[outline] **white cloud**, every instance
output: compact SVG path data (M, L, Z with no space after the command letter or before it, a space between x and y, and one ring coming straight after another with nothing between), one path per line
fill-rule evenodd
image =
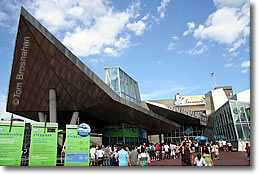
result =
M195 27L195 26L194 22L188 22L187 24L188 28L185 32L184 30L183 36L185 36L193 32Z
M8 19L8 15L5 13L0 11L0 21L3 21Z
M168 6L168 3L171 1L169 0L162 0L160 5L157 9L158 14L159 13L161 18L164 18L165 16L166 6Z
M94 58L90 57L92 58L87 58L87 60L89 63L96 64L104 62L104 60L103 59L95 58Z
M177 36L172 36L172 39L168 45L167 50L173 50L174 49L175 43L173 43L179 40L179 37Z
M247 61L243 61L241 65L241 67L246 67L244 68L250 67L250 60L245 60Z
M143 34L143 33L146 28L146 24L141 20L138 21L133 23L128 23L127 26L128 29L134 31L135 33L135 35L139 36Z
M0 93L0 119L3 118L10 118L11 114L11 113L6 112L6 105L7 99L6 95Z
M170 42L167 48L169 50L173 50L175 45L175 43L171 42Z
M218 8L229 7L240 7L242 4L247 2L249 0L213 0L214 5Z
M230 64L225 64L224 67L228 68L233 66L233 63L228 63Z
M105 47L104 52L107 54L113 56L118 56L118 54L116 50L112 48L108 48L110 47L106 48Z
M194 35L196 38L212 40L216 41L223 44L231 44L239 39L243 36L246 35L244 31L249 30L249 20L250 22L249 16L246 15L240 12L235 8L231 8L225 7L223 8L218 10L209 16L205 24L206 25L199 25L199 27L194 31Z
M206 50L207 52L208 47L205 45L200 41L198 41L195 46L194 48L190 49L189 49L185 52L190 55L199 55L205 52Z
M178 36L174 36L171 38L175 41L179 40L179 37Z
M246 73L250 70L248 69L244 69L246 70L242 70L241 73L245 74Z
M127 48L129 47L130 41L130 35L128 35L124 37L121 37L114 42L114 46L118 48L118 49Z
M62 1L62 2L50 0L30 0L31 4L27 3L26 8L52 32L59 37L68 48L78 56L85 57L100 54L104 54L116 56L120 54L119 51L124 48L128 48L130 44L130 36L127 32L130 30L134 31L137 36L142 35L147 27L146 23L148 23L149 14L143 16L141 20L136 20L140 15L141 6L140 1L135 1L126 8L122 10L116 10L111 1L101 0L84 0ZM65 33L64 37L62 33Z
M244 39L240 39L234 43L233 46L234 47L231 47L228 51L229 53L233 52L237 49L242 45L246 43L246 40Z
M230 48L227 48L229 56L234 56L238 55L237 49L246 43L246 38L249 37L250 31L250 6L249 1L245 0L214 0L214 4L218 9L208 17L205 23L198 26L194 31L194 36L198 39L214 41L218 42L218 43L227 45ZM184 35L188 35L188 31L185 31Z

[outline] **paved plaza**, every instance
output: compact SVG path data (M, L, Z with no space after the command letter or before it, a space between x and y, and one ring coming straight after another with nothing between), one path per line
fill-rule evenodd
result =
M214 160L215 167L216 166L250 166L250 161L247 161L246 158L246 152L220 152L220 160ZM181 166L181 159L168 159L170 160L153 161L149 166ZM194 153L195 158L197 154L198 153Z

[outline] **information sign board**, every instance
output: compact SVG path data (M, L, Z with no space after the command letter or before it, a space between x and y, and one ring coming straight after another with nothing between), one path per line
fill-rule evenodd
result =
M0 121L0 166L20 166L21 164L21 158L23 142L24 137L25 123L23 122L18 122L14 121L12 124L11 132L10 129L10 121Z
M85 132L81 135L80 135L82 131L81 130L81 126L73 125L66 125L66 131L65 150L65 166L89 166L89 161L90 161L89 157L90 145L90 135L85 136ZM90 129L91 128L87 129L90 130Z
M58 123L47 123L45 128L45 123L34 123L33 125L32 123L31 136L30 152L29 157L29 166L56 166L57 150L58 127Z

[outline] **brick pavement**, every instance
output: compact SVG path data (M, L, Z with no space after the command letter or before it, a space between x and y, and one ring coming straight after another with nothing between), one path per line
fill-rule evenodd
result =
M249 160L248 162L246 159L246 152L220 152L220 160L214 160L215 167L216 166L250 166ZM181 166L181 159L168 159L170 160L152 161L151 164L148 166ZM194 153L194 156L196 156L196 153Z

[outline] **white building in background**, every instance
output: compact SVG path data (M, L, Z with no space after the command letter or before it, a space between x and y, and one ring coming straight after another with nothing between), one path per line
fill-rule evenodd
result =
M230 99L226 102L222 101L220 102L225 104L218 108L217 109L215 103L219 101L213 101L214 103L215 112L211 114L211 118L213 122L213 133L214 139L224 139L228 141L232 142L233 146L239 151L245 151L245 144L250 142L250 89L249 89L235 95Z

